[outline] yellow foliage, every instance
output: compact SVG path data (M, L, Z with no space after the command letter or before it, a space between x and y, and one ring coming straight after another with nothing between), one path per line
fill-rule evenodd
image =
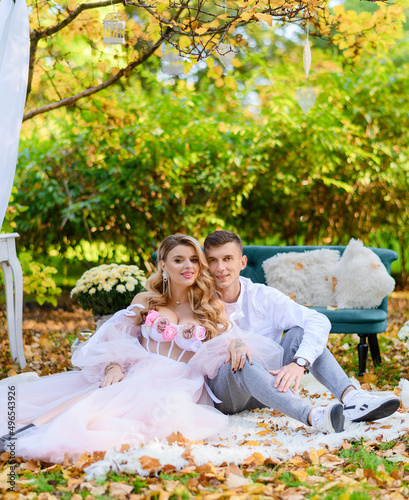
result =
M248 441L245 443L243 443L247 446L260 446L260 443L257 441L251 440L252 441Z
M206 63L209 69L213 68L214 64L214 62L215 62L213 58L210 57L206 59Z
M260 21L264 21L265 22L270 26L272 26L272 16L268 14L258 13L255 14L255 15Z
M268 430L265 430L257 432L257 435L264 436L269 435L270 433L270 431Z
M234 77L229 75L225 77L225 83L228 89L229 88L233 90L236 90L237 86L237 83Z
M333 8L334 13L338 16L345 14L345 10L343 5L338 5Z
M241 20L246 21L250 20L253 17L254 13L252 12L243 12L240 17Z
M214 68L210 68L207 73L208 78L210 78L215 79L215 80L219 78L219 74L218 76L217 74L214 70Z
M214 19L209 25L209 27L214 28L218 28L220 25L220 21L218 19Z
M160 25L157 23L150 23L146 31L152 35L156 34L160 32Z
M406 20L406 18L404 14L404 9L403 5L395 4L393 4L388 7L388 14L392 20L402 20L404 23Z
M219 65L215 66L214 67L214 71L219 77L222 76L223 72L223 68Z
M191 42L191 39L187 36L181 36L179 40L179 46L183 49L185 49L190 46Z
M189 74L190 71L193 65L191 62L185 62L184 65L184 72L185 74Z
M305 469L298 469L294 470L291 470L291 474L292 474L300 481L306 481L308 476L307 471L306 473Z
M222 122L220 122L218 126L218 128L219 132L223 133L227 132L228 128L226 124Z
M356 11L350 9L350 10L347 11L346 14L350 19L354 19L354 18L358 17L358 15Z
M199 35L201 35L207 32L208 30L208 28L201 26L203 27L198 28L193 31Z

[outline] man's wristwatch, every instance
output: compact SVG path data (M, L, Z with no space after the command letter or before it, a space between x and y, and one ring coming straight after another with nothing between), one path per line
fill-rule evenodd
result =
M297 364L298 366L303 367L305 371L308 371L308 368L310 364L305 358L299 357L297 357L293 359L292 362Z

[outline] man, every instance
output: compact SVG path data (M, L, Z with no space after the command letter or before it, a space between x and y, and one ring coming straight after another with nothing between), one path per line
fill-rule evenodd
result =
M230 414L253 408L268 406L326 432L339 432L343 430L343 419L354 422L371 421L389 416L397 410L400 404L399 398L387 395L374 395L353 386L345 373L326 346L331 326L326 316L300 305L274 288L265 285L252 283L249 279L240 277L240 271L246 267L247 259L243 254L243 245L240 237L230 231L215 231L207 236L204 247L210 271L230 319L241 328L254 334L268 336L284 348L283 366L280 370L270 372L270 380L264 377L265 385L259 383L266 371L257 361L250 365L251 354L243 341L237 340L231 344L226 364L221 367L215 379L209 381L210 388L221 401L217 406L222 412ZM340 416L340 405L332 405L323 412L312 412L310 403L296 394L306 369L320 382L345 406ZM294 384L293 390L288 389Z

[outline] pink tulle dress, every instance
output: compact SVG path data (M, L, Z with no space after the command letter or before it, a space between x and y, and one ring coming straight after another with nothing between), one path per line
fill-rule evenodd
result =
M154 438L164 438L179 431L188 440L202 440L215 437L227 428L227 417L213 407L214 397L206 383L206 377L213 378L226 358L227 347L233 338L241 336L250 346L253 355L260 359L269 370L281 366L282 348L262 336L245 334L236 328L204 343L205 329L197 324L173 325L156 311L149 311L144 325L136 327L132 319L135 314L134 308L144 306L134 305L119 312L99 329L97 333L73 354L73 364L82 370L46 376L36 381L16 384L16 430L65 402L67 407L49 423L33 427L21 434L16 441L16 455L51 462L61 463L66 453L71 460L79 458L84 452L105 451L113 448L120 449L123 444L138 446ZM120 364L125 375L123 381L103 388L99 388L107 366L113 363ZM0 386L0 435L8 434L7 409L8 386ZM176 360L169 357L176 345L179 354Z

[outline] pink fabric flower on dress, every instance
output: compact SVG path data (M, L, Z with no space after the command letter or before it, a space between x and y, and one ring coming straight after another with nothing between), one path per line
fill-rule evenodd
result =
M188 323L184 325L182 332L182 337L186 339L190 339L193 337L194 333L195 325L191 323Z
M160 318L157 323L157 332L163 334L166 328L170 323L168 319L166 318Z
M195 332L195 339L201 341L205 339L206 337L206 329L202 326L197 326Z
M177 334L177 330L175 326L171 325L168 325L165 329L162 335L164 340L167 341L171 341L175 338Z
M153 326L156 319L160 316L159 312L155 311L156 310L152 310L148 312L148 313L145 320L145 324L149 327L151 327Z

